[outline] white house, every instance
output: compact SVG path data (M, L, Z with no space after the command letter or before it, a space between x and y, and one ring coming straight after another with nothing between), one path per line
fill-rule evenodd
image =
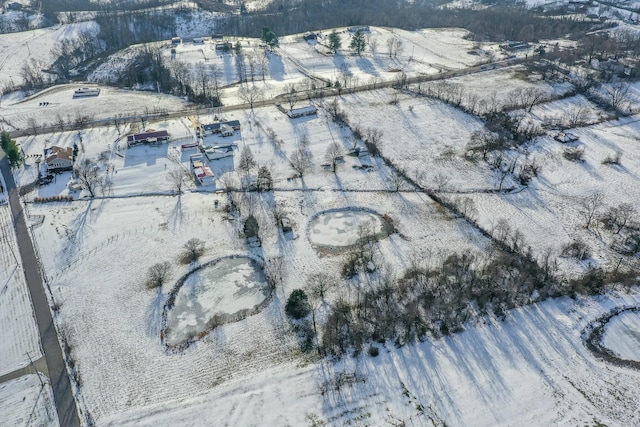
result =
M73 149L70 147L65 148L56 146L52 146L52 147L45 149L44 155L47 168L50 172L54 172L72 170L73 168Z
M221 124L220 129L221 136L225 137L230 136L232 136L234 132L234 130L230 125L226 124Z

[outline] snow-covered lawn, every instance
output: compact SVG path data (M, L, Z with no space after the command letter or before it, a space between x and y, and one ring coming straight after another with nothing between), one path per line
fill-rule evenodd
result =
M29 364L29 357L35 361L42 356L38 331L29 294L22 267L10 211L8 205L0 205L0 343L0 376L12 372Z
M45 382L43 387L40 382L37 375L31 374L0 384L0 424L4 426L39 426L53 427L59 425L58 418L55 407L51 386L46 378L42 378Z

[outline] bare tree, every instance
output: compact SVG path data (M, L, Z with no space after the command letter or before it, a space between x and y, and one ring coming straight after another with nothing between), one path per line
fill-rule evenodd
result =
M372 54L375 56L379 45L378 43L378 39L376 38L371 38L369 35L367 38L367 44L368 44Z
M498 135L485 129L474 131L471 135L471 139L467 146L467 157L473 157L476 153L480 153L483 160L487 161L487 157L490 152L497 149L503 148L503 144L502 141Z
M589 228L594 218L596 217L604 202L604 194L600 192L596 192L592 194L583 198L579 202L579 213L583 218L585 222L585 228Z
M310 290L310 294L312 297L321 301L324 301L325 297L330 290L336 286L337 279L326 273L315 273L308 277L307 283Z
M607 100L610 105L612 109L618 112L622 111L626 105L628 101L628 92L630 87L629 83L625 82L619 82L607 87L606 88L607 96Z
M148 289L152 289L161 287L165 283L169 276L171 271L171 264L167 261L153 264L148 270L145 283Z
M184 251L183 254L183 260L187 262L195 262L200 256L204 254L205 246L205 242L198 238L192 238L186 242L183 246Z
M86 158L84 161L74 167L74 173L81 188L89 192L90 197L95 197L96 191L100 184L100 169L98 165Z
M289 159L290 164L296 173L298 177L302 178L310 169L312 165L310 157L310 152L302 147L300 147L294 151L291 155Z
M343 158L344 154L344 150L342 146L338 143L334 141L328 147L325 153L325 159L331 166L332 173L336 171L336 166L339 160Z
M615 207L610 207L603 216L603 222L616 230L615 233L618 234L631 222L637 218L638 212L631 203L622 203Z
M563 125L568 128L573 128L584 124L588 117L588 113L587 109L583 106L576 106L578 107L573 107L567 110L564 115Z
M249 104L252 111L254 107L255 103L263 99L264 95L263 90L258 87L254 84L250 85L242 85L239 90L239 96L245 103Z
M226 172L221 175L219 180L223 187L228 191L232 191L238 188L239 184L236 175L231 171L227 171L229 172Z
M292 84L287 84L285 87L285 91L284 98L289 107L289 110L293 110L294 107L298 99L298 96L297 91L295 85L291 83Z
M57 113L55 117L55 124L56 126L61 132L64 131L65 125L65 120L60 113Z
M403 44L401 40L396 38L392 36L393 37L389 37L386 41L386 44L388 52L389 57L396 57L402 53L403 51Z
M524 89L521 93L521 102L522 106L526 108L528 112L532 112L531 111L534 105L535 105L545 98L545 92L538 88L532 87Z
M182 194L183 185L187 182L188 176L187 172L180 166L177 166L169 170L167 177L168 180L171 184L173 188L178 194Z

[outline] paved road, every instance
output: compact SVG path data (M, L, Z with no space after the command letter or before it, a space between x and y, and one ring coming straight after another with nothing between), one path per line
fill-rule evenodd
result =
M42 346L49 376L53 390L54 399L61 427L72 427L81 426L69 378L64 361L57 334L50 311L32 242L27 228L25 216L11 170L4 152L0 149L0 171L2 172L9 196L9 202L13 218L16 235L25 275L35 313Z

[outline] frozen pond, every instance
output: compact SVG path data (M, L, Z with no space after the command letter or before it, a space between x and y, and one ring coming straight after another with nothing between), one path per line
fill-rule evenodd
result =
M174 304L166 314L166 328L164 332L164 338L167 345L174 346L198 337L220 323L244 318L241 314L258 307L270 293L261 267L254 260L244 257L235 257L216 260L189 274L177 291Z
M621 359L626 360L640 361L640 311L625 311L611 318L605 326L605 330L601 342L602 346L610 350Z
M309 225L309 239L313 246L338 247L346 247L351 246L357 243L359 239L368 237L383 238L389 235L389 226L385 220L378 214L369 211L358 209L360 210L341 210L325 212L318 215L312 219Z

